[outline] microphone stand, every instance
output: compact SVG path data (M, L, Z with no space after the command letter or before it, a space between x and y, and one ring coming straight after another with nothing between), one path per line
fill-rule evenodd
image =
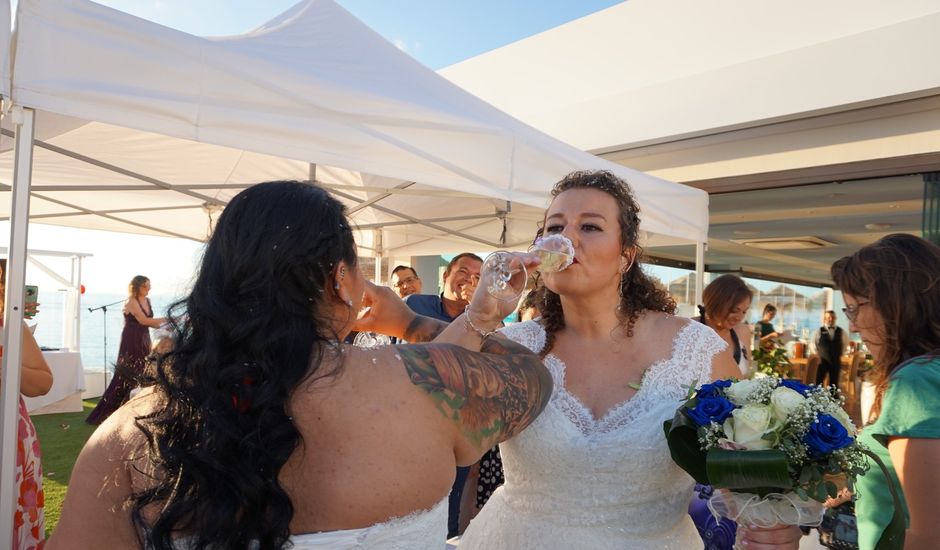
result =
M103 321L103 363L102 367L103 371L103 379L102 398L103 398L108 385L107 374L107 347L106 316L108 307L123 303L125 299L122 299L114 302L93 308L87 308L90 313L98 310L102 311L103 315L102 319Z

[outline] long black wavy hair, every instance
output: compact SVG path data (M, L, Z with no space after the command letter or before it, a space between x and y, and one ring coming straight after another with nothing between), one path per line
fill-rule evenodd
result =
M157 390L157 409L136 419L136 425L147 437L150 463L156 473L153 486L132 495L132 521L154 549L171 550L173 535L189 536L192 548L246 548L256 540L262 548L280 548L289 540L293 506L278 478L279 472L302 440L286 408L293 391L304 381L335 374L339 367L320 373L320 362L337 337L327 320L333 275L340 260L355 270L356 250L343 205L318 186L301 182L278 181L255 185L236 195L226 207L207 246L191 294L170 308L176 344L172 351L160 357L151 374ZM144 512L159 510L155 519Z
M610 171L577 171L569 174L555 184L551 192L553 199L565 191L576 189L594 189L610 195L617 202L621 245L624 249L632 246L636 248L636 255L632 266L621 275L619 292L621 297L617 310L629 338L633 336L633 328L639 316L644 310L659 311L674 314L677 306L670 294L641 269L643 251L639 244L639 207L628 184ZM556 333L566 326L560 296L546 287L540 296L541 302L539 306L543 326L547 334L546 343L542 352L543 356L549 353L554 345ZM538 237L542 234L544 228L539 228Z

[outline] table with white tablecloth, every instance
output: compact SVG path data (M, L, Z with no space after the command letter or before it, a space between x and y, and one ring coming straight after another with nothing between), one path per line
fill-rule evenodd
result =
M43 355L52 372L53 378L53 385L49 392L42 396L25 398L27 408L31 415L66 412L82 412L82 406L81 394L85 389L84 373L80 353L68 351L42 351Z

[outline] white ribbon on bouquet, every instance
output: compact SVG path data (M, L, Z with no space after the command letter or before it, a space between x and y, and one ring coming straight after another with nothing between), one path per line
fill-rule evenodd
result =
M825 510L823 504L813 500L804 500L794 493L771 493L763 497L756 494L725 491L716 491L708 501L709 510L717 517L725 517L745 526L770 527L781 524L790 525L817 526L821 523Z

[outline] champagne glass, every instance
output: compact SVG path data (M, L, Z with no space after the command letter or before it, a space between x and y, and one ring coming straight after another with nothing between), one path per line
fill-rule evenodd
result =
M570 239L559 233L555 233L544 236L538 238L529 249L529 252L537 255L541 261L539 265L536 269L542 273L556 272L564 270L573 263L575 255L573 244Z
M362 349L371 349L391 345L392 341L389 336L374 332L364 331L358 333L353 340L353 345Z
M481 268L481 284L491 296L501 301L512 301L520 298L525 286L524 282L527 277L527 271L521 258L512 252L504 251L497 251L488 255ZM514 286L512 283L515 278L518 284ZM522 283L518 283L521 276Z
M512 252L496 251L487 257L481 269L481 283L490 295L501 301L517 301L523 293L528 273L521 258ZM537 239L527 251L536 255L542 260L536 269L542 273L557 272L565 269L571 265L575 256L573 244L568 238L560 234L551 234ZM517 285L512 284L515 279Z

